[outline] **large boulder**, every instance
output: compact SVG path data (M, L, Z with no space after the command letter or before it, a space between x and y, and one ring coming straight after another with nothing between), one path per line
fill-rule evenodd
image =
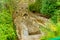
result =
M43 25L44 26L46 24L47 20L46 18L40 17L38 14L37 16L38 12L37 14L35 13L30 12L28 9L28 1L30 0L21 0L19 4L18 3L17 8L13 16L15 25L16 25L16 30L19 40L39 40L40 38L41 35L42 37L42 32L39 27L41 27Z

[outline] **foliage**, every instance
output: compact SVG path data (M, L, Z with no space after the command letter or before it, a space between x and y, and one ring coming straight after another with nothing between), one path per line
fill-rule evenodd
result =
M50 18L55 24L58 23L59 19L60 21L60 0L57 0L56 5L57 3L56 10L54 13L54 16Z
M36 0L36 2L35 3L30 5L29 8L30 11L35 11L43 14L44 15L49 15L50 17L54 15L54 12L56 8L56 1L58 0Z
M40 28L44 33L44 34L41 38L41 40L55 40L53 39L57 40L60 39L60 24L59 26L60 22L59 22L56 24L51 21L52 22L48 24L48 22L46 28L42 29L44 28Z
M56 6L56 0L43 0L42 2L41 13L46 14L51 16L55 14L54 13Z
M41 0L36 0L36 2L32 4L29 5L29 10L32 11L40 12L41 4Z
M16 40L17 36L16 37L16 33L13 27L14 27L13 22L12 15L13 9L14 11L12 4L11 5L11 0L0 0L0 40Z
M60 10L56 10L55 13L55 15L49 19L53 21L52 22L56 23L55 24L60 20Z

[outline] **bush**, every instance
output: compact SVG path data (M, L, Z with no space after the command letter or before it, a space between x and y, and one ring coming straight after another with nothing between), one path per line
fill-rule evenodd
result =
M54 14L54 12L56 8L56 1L58 0L36 0L36 2L35 3L30 5L29 8L30 11L34 11L44 14L42 15L46 15L53 16Z
M57 8L59 11L60 7L60 0L57 0Z
M36 2L30 5L29 6L29 10L32 11L39 12L40 13L41 4L41 0L36 0Z
M41 13L45 14L46 15L47 14L52 16L53 14L54 16L54 12L56 7L56 0L43 0L42 2Z
M14 27L13 23L12 14L13 10L13 6L10 4L11 0L0 0L0 40L16 40L17 36L16 37L16 32L13 27Z
M56 4L57 2L56 11L54 12L54 16L52 17L51 18L51 19L55 24L58 23L59 19L60 21L60 0L57 0Z

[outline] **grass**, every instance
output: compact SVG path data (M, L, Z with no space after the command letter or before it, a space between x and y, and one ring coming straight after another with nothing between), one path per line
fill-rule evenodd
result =
M14 28L12 15L13 10L14 10L12 5L11 4L11 0L0 0L0 9L1 7L0 12L0 40L16 40L17 38L16 32Z

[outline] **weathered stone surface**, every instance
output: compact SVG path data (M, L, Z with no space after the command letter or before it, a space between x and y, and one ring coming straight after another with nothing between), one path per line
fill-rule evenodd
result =
M42 37L42 33L40 29L39 30L40 25L44 26L46 23L47 19L39 16L39 15L32 13L28 10L28 2L31 0L20 0L20 3L18 3L16 11L13 16L15 25L16 25L16 30L19 40L39 40L40 38L41 35Z

